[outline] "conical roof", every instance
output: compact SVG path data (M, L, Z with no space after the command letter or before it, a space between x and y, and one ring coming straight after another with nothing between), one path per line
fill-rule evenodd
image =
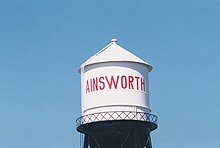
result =
M140 63L146 65L150 73L151 69L152 71L152 66L141 59L130 52L123 48L117 44L117 40L116 39L112 39L111 43L109 44L101 50L91 57L85 62L81 65L81 68L86 66L89 65L98 63L113 62L118 62L120 61L127 62L125 61L130 62Z

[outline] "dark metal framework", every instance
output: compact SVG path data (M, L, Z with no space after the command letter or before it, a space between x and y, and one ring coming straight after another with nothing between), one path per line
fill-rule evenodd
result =
M157 116L149 113L141 112L122 111L121 111L112 111L108 112L102 112L91 114L90 114L83 116L80 117L76 120L77 128L84 124L90 123L93 122L105 121L118 120L133 120L144 121L149 122L157 126L158 118Z
M109 132L112 132L112 133L115 137L119 131L121 135L125 136L124 141L120 147L121 148L127 147L132 144L127 141L131 141L134 139L133 143L137 148L142 147L148 148L152 148L151 140L150 135L150 131L152 131L156 129L158 120L157 116L153 115L153 114L141 112L123 111L112 111L108 112L102 112L91 114L86 115L78 118L76 121L77 125L77 129L81 134L80 143L81 147L86 148L90 147L93 148L101 148L100 144L101 145L107 144L98 141L102 139L104 134L97 133L105 130L105 134L108 133L106 136L110 139L112 137L108 137ZM143 135L146 135L144 140L142 139L142 143L145 141L145 144L141 146L136 146L140 137L138 138L141 134L143 138ZM112 128L112 130L108 130L108 128ZM123 132L125 131L130 131L128 132ZM134 146L131 147L134 148Z

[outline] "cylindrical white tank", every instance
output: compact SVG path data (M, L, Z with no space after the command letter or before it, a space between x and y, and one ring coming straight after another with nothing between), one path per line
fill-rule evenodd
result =
M128 111L141 112L150 113L149 99L148 78L148 73L152 70L152 66L121 47L117 44L117 40L113 39L111 43L104 48L81 65L80 71L81 75L81 80L82 112L82 116L92 114L103 112L120 111Z

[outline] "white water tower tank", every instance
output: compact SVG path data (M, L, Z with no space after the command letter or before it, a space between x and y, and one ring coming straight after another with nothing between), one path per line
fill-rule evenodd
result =
M76 120L77 126L77 131L81 133L80 144L82 148L123 148L152 148L150 132L157 128L157 117L149 112L151 112L149 104L148 73L152 70L152 66L118 45L116 39L113 39L112 42L82 64L80 68L81 78L82 116Z
M149 99L148 78L148 73L152 70L152 66L118 45L116 39L112 39L111 43L109 44L81 65L80 69L81 77L81 86L82 108L82 116L103 112L120 111L126 111L139 112L150 113Z

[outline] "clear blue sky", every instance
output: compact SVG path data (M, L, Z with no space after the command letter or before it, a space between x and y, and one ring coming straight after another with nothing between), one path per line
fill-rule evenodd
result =
M136 1L126 0L122 1L116 0L106 1L94 0L0 0L0 148L79 148L79 135L75 129L75 119L80 116L80 75L76 72L80 65L88 58L110 42L111 38L117 38L120 45L153 65L154 69L150 74L150 100L152 112L159 117L159 128L152 134L153 148L218 148L220 144L220 77L220 0L142 0Z

